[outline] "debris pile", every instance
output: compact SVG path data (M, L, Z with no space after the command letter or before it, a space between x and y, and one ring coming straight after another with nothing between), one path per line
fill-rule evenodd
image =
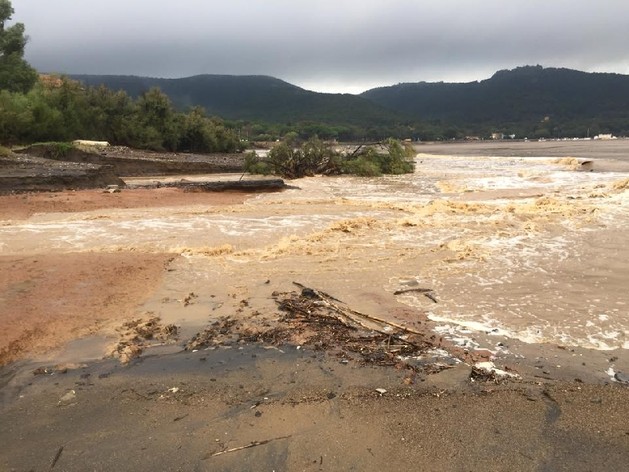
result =
M207 328L203 331L197 334L189 341L185 344L185 350L190 351L195 351L209 347L213 347L221 345L230 345L233 341L239 341L242 324L236 320L229 317L221 317Z
M138 357L147 346L167 342L176 337L179 329L174 325L162 325L159 317L150 317L147 319L137 319L124 323L118 330L120 334L120 340L113 348L111 354L119 359L121 363L127 363L134 358Z
M365 364L387 366L408 370L408 382L412 383L417 372L432 373L451 367L445 363L437 365L416 360L433 351L435 347L434 336L380 317L355 311L341 301L324 292L295 283L300 291L276 292L272 294L279 308L277 323L264 322L258 325L230 317L221 317L186 343L185 349L190 351L249 342L259 342L276 346L289 345L323 351L340 359L342 363L353 361Z
M341 358L349 359L356 358L366 363L401 366L400 356L411 356L420 354L432 346L424 338L424 334L389 321L353 310L334 297L321 291L297 284L301 289L300 293L295 292L276 294L276 301L283 314L279 321L286 326L293 339L300 344L311 346L316 349L325 350Z

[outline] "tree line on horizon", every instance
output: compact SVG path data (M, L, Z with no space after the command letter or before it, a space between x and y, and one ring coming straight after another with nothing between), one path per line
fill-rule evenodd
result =
M172 100L176 108L184 109L192 104L200 104L213 114L223 117L228 125L250 141L274 141L294 131L303 141L315 136L325 140L350 141L380 141L390 137L420 141L476 139L489 139L494 133L532 139L593 136L603 133L612 133L617 136L629 136L629 77L616 74L595 74L563 69L528 66L500 72L485 81L459 84L437 83L401 84L373 89L358 96L338 94L322 94L308 91L272 77L203 75L178 79L162 79L128 76L74 76L83 83L94 85L102 84L116 90L121 89L135 97L156 84Z

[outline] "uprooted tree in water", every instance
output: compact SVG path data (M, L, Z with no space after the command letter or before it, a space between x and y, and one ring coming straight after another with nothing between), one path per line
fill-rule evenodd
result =
M384 174L397 174L412 173L414 169L414 152L411 147L406 147L393 138L381 143L375 143L359 146L351 152L339 152L317 138L312 138L298 146L292 139L288 139L272 148L267 157L263 158L250 153L246 159L245 170L251 173L260 174L273 174L288 178L297 178L319 174L329 175L344 174L350 174L362 176L378 176Z

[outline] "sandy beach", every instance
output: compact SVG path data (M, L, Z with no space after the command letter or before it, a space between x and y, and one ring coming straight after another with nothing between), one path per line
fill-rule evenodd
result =
M416 174L378 178L312 177L291 181L288 191L261 194L184 192L176 188L123 189L119 194L93 190L0 196L0 388L2 394L0 467L4 470L107 470L128 466L132 470L459 470L623 470L629 463L628 395L629 257L625 231L629 226L629 141L417 144Z

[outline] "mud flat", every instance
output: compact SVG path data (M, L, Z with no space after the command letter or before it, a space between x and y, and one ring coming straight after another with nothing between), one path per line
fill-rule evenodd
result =
M584 172L579 160L594 158L568 148L530 156L451 147L421 149L416 174L372 179L315 177L293 181L284 192L247 195L187 193L169 187L107 194L79 191L51 200L40 195L6 196L0 226L0 304L6 360L1 375L0 467L7 470L54 469L301 470L624 470L629 462L629 378L627 290L629 175L620 167ZM19 338L24 348L5 350Z
M514 157L565 157L569 156L579 158L596 159L596 170L629 172L629 160L626 152L629 147L627 139L615 139L613 140L565 140L557 141L551 140L539 141L535 140L521 141L510 141L506 140L447 143L422 143L415 146L416 150L421 153L444 155L491 156Z
M490 383L470 384L466 369L445 371L413 386L403 386L401 373L391 369L344 365L319 352L292 349L281 352L253 346L165 356L149 356L131 368L105 361L61 374L44 374L29 378L30 385L2 409L0 465L6 470L54 470L109 470L121 467L137 471L162 470L389 470L624 470L628 461L626 417L629 389L616 386L599 386L556 383L544 384L519 383L503 386Z
M36 214L63 213L77 213L108 209L121 209L188 206L193 205L238 205L251 196L243 192L203 193L187 193L180 189L163 187L149 190L139 189L127 189L123 192L108 193L98 189L74 191L40 192L36 193L0 196L2 203L0 210L0 219L5 220L24 220Z

